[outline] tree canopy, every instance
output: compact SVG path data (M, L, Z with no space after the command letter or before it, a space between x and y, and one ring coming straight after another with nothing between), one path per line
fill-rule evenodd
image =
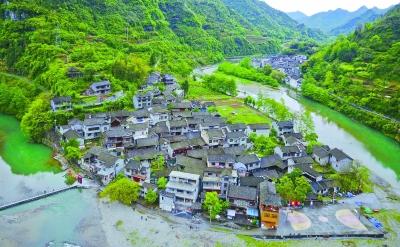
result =
M131 180L125 177L121 177L123 178L118 178L112 182L101 192L100 193L100 197L106 197L110 199L112 201L118 201L126 205L130 205L138 200L140 191L140 186L138 183Z

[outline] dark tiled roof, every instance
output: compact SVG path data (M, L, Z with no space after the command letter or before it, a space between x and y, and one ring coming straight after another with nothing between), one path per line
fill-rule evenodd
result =
M149 126L148 123L139 123L137 124L131 124L128 126L129 130L135 131L139 131L148 129Z
M270 126L267 124L251 124L249 125L250 129L255 130L263 130L270 129Z
M246 155L242 155L237 158L237 161L240 162L244 164L248 164L260 162L260 160L257 155L253 154L244 154Z
M330 155L336 158L337 161L339 161L343 160L347 158L347 159L354 160L351 157L346 154L341 150L336 148L335 148L330 151Z
M69 140L77 139L82 138L81 135L80 135L74 130L69 130L63 134L66 139Z
M260 183L264 181L264 178L260 177L249 176L247 177L241 177L240 180L240 186L246 186L253 187L257 188L257 187Z
M141 166L141 162L137 160L133 159L130 159L126 165L127 170L128 169L132 169L132 170L136 169L139 170Z
M320 158L324 158L329 156L329 150L324 149L323 147L315 146L313 148L313 154Z
M234 163L235 161L235 157L233 155L225 154L219 154L221 155L216 154L214 155L208 155L207 160L210 162L217 162L230 163Z
M233 139L244 138L248 136L243 132L241 131L236 131L238 132L227 132L226 134L226 138L229 139Z
M187 152L187 156L198 159L205 159L207 156L207 150L203 149L193 149L195 150L190 150Z
M136 142L136 147L146 147L157 146L158 144L158 137L147 137L149 138L145 138L137 139Z
M260 203L261 204L275 206L282 206L282 202L281 197L277 194L276 193L275 184L272 183L267 181L265 181L259 184L260 197L259 195Z
M106 132L105 133L106 136L109 137L120 137L131 136L132 134L132 132L130 130L122 128L112 128Z
M105 81L96 82L91 84L91 87L94 88L99 86L103 86L110 85L110 82L107 80L103 80Z
M206 132L208 135L210 139L222 139L224 138L224 134L222 130L220 129L209 129L211 130L206 130Z
M306 156L302 157L293 157L292 159L296 165L303 164L305 164L312 165L314 161L313 160L310 156Z
M246 148L243 146L235 146L233 147L224 147L223 150L225 154L229 154L237 156L242 155L244 152L245 154Z
M87 118L83 121L83 125L87 126L96 125L108 124L108 123L105 118L102 118L95 117L91 118Z
M230 131L240 130L244 130L248 127L244 124L242 123L239 123L235 124L230 124L226 127L228 127Z
M257 189L252 187L245 186L241 186L231 185L230 187L229 185L228 196L229 198L233 198L245 200L250 201L255 201L257 198Z
M281 149L282 153L299 153L300 151L298 147L296 146L280 146L279 148Z
M280 156L276 154L272 154L274 155L267 156L262 158L261 161L261 168L266 168L277 167L283 170L287 168L287 165L285 165Z
M172 128L174 128L187 127L187 123L186 120L173 120L169 121L169 126Z
M53 104L59 105L57 104L70 103L71 101L71 97L69 96L66 96L62 97L56 97L51 100L55 103Z
M276 125L281 128L293 128L293 122L291 121L278 121L280 122L276 122Z

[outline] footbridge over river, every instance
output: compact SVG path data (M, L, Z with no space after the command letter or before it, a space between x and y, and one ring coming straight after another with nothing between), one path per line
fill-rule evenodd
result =
M15 207L21 205L35 201L52 196L72 189L84 188L87 189L92 187L88 185L75 184L75 185L64 187L56 190L50 191L45 191L42 193L38 195L24 199L0 205L0 211Z

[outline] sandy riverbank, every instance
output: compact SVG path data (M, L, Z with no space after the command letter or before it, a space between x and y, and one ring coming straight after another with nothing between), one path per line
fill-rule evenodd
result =
M158 211L151 210L138 206L134 209L117 203L111 203L104 201L100 201L99 206L102 218L101 223L109 246L129 247L134 246L214 246L218 243L224 246L243 246L245 243L237 238L235 234L227 232L219 232L213 231L204 224L192 224L190 220L182 218L171 216Z

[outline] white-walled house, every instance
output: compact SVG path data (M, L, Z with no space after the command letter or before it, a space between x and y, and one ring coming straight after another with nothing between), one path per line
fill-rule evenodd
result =
M111 126L111 122L109 117L89 117L91 118L86 118L83 122L83 136L85 140L88 140L98 138L102 135L101 134L109 130Z
M175 206L176 198L174 193L167 192L164 190L159 192L159 205L160 209L166 211L171 212L175 210Z
M312 158L318 163L323 166L327 165L329 162L329 147L323 147L315 146L313 149Z
M279 146L274 148L274 153L280 156L282 160L287 160L294 157L300 157L302 152L301 151L297 146Z
M277 122L273 122L272 127L273 125L273 127L277 133L278 136L289 133L293 133L294 131L294 125L292 121L281 121Z
M264 135L269 136L271 127L267 124L250 124L248 127L248 134L254 133L258 135Z
M191 207L196 201L198 197L199 192L200 176L195 174L187 173L176 171L172 171L169 176L169 180L166 187L166 192L175 194L176 201L175 202L176 207L180 209L187 209Z
M353 159L341 150L336 148L330 150L329 158L329 162L331 165L333 169L334 169L338 172L347 172L350 170L353 163Z

